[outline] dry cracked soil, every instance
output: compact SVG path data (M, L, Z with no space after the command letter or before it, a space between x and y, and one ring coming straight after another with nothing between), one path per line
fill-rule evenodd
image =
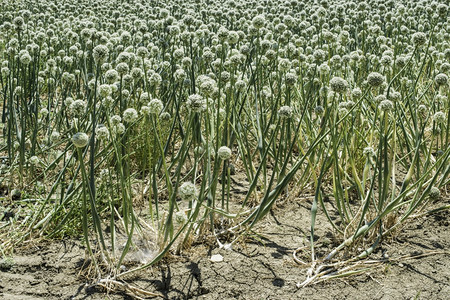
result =
M405 226L395 237L383 242L373 255L374 259L385 257L385 262L367 270L359 275L332 280L300 288L296 284L305 280L307 269L294 261L292 251L305 244L309 223L310 201L306 200L279 205L255 230L257 234L234 246L232 250L219 249L215 243L196 243L189 251L177 256L173 255L155 266L127 278L127 282L137 287L160 294L167 299L363 299L450 299L450 250L449 211L442 211L433 215L416 218ZM36 244L16 252L11 258L2 260L0 266L0 299L40 300L47 299L134 299L125 292L107 293L101 288L87 285L83 276L79 275L83 262L85 250L81 243L75 240L62 240ZM319 241L332 243L332 237L324 230L317 232ZM213 262L210 258L215 254L223 255L223 262ZM318 228L327 221L318 218ZM318 249L318 256L325 254L325 250Z

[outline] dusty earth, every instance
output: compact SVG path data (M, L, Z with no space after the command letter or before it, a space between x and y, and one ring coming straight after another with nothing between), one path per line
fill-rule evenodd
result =
M179 256L173 256L152 268L126 279L133 285L162 295L168 299L348 299L450 299L450 250L449 211L442 211L433 215L416 218L390 241L384 241L371 258L389 257L388 261L359 275L323 282L300 289L296 286L306 278L306 269L294 261L292 253L298 247L304 245L309 226L309 214L310 200L280 204L256 229L257 235L248 238L246 242L236 245L231 251L220 249L213 243L201 243L194 245L190 251ZM122 293L107 294L99 287L88 286L79 274L83 264L84 249L78 240L64 240L37 244L20 251L11 258L2 260L0 266L0 299L133 299L129 295ZM331 235L318 231L318 241L330 241ZM215 254L222 254L223 262L213 262L209 259ZM324 220L319 219L318 228ZM441 253L428 255L434 251Z

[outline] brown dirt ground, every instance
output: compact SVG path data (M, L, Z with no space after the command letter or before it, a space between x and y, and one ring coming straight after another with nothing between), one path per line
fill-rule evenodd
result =
M294 249L305 244L309 226L309 200L298 200L298 202L282 203L256 228L257 236L235 246L232 251L223 250L210 243L193 245L190 251L179 256L174 256L152 268L141 272L127 279L129 283L149 291L160 293L169 299L355 299L449 299L450 291L450 250L449 211L445 211L429 216L414 219L394 238L383 243L372 257L377 259L386 254L391 260L360 275L320 283L300 289L295 285L306 278L306 269L294 262L292 253ZM133 299L125 293L105 294L101 288L89 287L78 274L83 264L84 249L79 241L71 240L65 240L37 244L12 256L12 264L4 260L0 263L0 299ZM404 255L426 254L431 251L447 251L447 254L438 254L415 258L394 260ZM224 257L223 262L214 262L210 260L211 255L220 253ZM319 230L318 237L323 240L327 233ZM318 227L326 221L318 218Z

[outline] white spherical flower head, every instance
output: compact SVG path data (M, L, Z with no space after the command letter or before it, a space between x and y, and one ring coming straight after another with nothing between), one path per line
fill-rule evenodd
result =
M93 50L93 56L94 60L98 63L101 63L106 60L109 54L109 50L107 46L103 45L97 45Z
M343 115L347 114L348 111L346 107L340 107L338 110L339 114Z
M205 150L202 146L198 146L194 148L194 155L195 153L198 157L199 156L203 154Z
M237 90L241 92L245 90L247 85L246 82L240 79L236 81L235 86Z
M191 66L192 62L192 60L188 57L184 57L181 61L182 65L187 68Z
M5 76L5 77L9 75L10 73L10 69L7 67L2 67L1 70L1 74Z
M128 123L131 123L137 120L138 116L138 115L137 111L133 108L127 108L123 113L123 120Z
M288 59L280 59L279 64L278 62L278 67L280 71L285 72L286 72L290 69L292 65L290 60Z
M155 73L151 75L149 79L149 82L151 86L158 86L160 85L162 81L162 77L157 73Z
M231 44L236 44L239 40L239 35L238 33L234 31L230 31L228 34L228 42Z
M116 81L118 79L119 75L117 71L113 69L106 71L105 76L106 81L110 83L112 83Z
M230 80L230 76L231 76L229 72L227 71L223 71L220 75L221 80L224 82L228 82Z
M396 91L391 91L389 95L389 99L395 102L399 101L400 99L401 101L401 93Z
M82 132L78 132L72 136L72 141L74 145L78 148L82 148L86 146L88 144L89 138L87 134Z
M290 87L294 86L297 82L297 75L293 73L287 73L285 77L285 81L286 85Z
M150 112L150 108L149 107L144 105L144 106L141 107L140 113L143 115L148 115L152 112Z
M52 142L54 142L58 141L60 137L60 133L58 131L54 131L51 133L51 137L50 137Z
M170 113L166 112L162 112L159 117L160 117L161 120L165 122L169 121L171 118L171 117Z
M417 32L412 35L412 43L417 47L424 45L427 41L426 34L422 32Z
M159 115L163 109L164 107L164 106L161 100L157 99L152 99L148 104L149 110L151 114Z
M446 85L448 81L448 76L446 74L442 73L441 73L437 75L436 74L435 81L438 86Z
M266 21L265 20L264 16L262 15L259 15L255 16L252 20L252 24L255 28L259 29L263 27Z
M383 75L377 72L373 72L369 74L367 78L367 83L372 87L378 87L382 85L384 83L385 79Z
M314 110L317 115L321 115L323 114L325 110L324 107L319 105L320 106L316 106Z
M362 92L360 88L354 88L351 93L351 95L353 99L357 99L361 97L362 96Z
M121 75L123 75L127 73L128 73L129 69L129 67L127 63L123 62L122 62L118 64L117 63L116 68L117 72Z
M293 112L293 109L289 106L283 106L278 110L278 114L280 118L283 118L288 119L292 116Z
M429 193L429 197L434 200L439 199L440 195L440 191L439 188L433 186L430 191Z
M330 68L327 63L322 63L319 67L319 71L320 75L325 75L329 74L331 69Z
M186 72L182 69L179 69L175 71L174 76L175 81L179 83L181 82L181 83L185 80L187 76Z
M109 138L109 131L107 127L102 124L103 125L97 125L96 130L97 138L100 140L108 140Z
M40 114L44 117L48 115L49 113L48 109L47 108L43 108L40 110Z
M223 160L226 160L230 158L232 154L231 149L226 146L223 146L218 149L218 157Z
M175 218L178 223L183 223L187 221L187 219L188 219L186 214L185 211L178 211L177 213L176 211Z
M140 100L144 101L148 101L150 98L149 94L146 92L145 92L141 94L140 99Z
M20 62L25 65L27 65L31 63L32 59L32 57L28 54L30 53L24 53L24 54L20 56Z
M113 128L113 132L116 134L120 135L124 133L125 131L125 125L123 123L120 123L116 124Z
M434 114L433 119L436 123L441 124L439 123L444 123L445 121L445 113L441 111L439 111Z
M21 95L23 91L23 88L21 86L17 86L14 90L14 94L19 95Z
M348 87L348 82L342 78L338 77L333 77L330 81L331 90L337 93L344 93L347 91Z
M197 194L197 190L194 184L190 182L185 182L179 187L178 192L179 195L182 200L194 200Z
M363 149L363 154L369 157L377 156L376 155L376 154L375 150L371 147L367 147Z
M29 160L32 165L38 165L40 161L38 157L37 156L33 156L29 158L31 159Z
M122 121L122 118L118 115L113 115L110 119L111 124L114 126L118 124Z
M418 106L417 110L419 114L420 117L425 118L428 114L428 109L426 105L421 104L421 105Z
M137 49L136 53L139 57L143 58L147 57L149 53L148 49L142 46Z
M144 73L142 69L138 67L134 67L130 72L130 75L132 79L137 80L138 80L144 76Z
M385 100L387 99L385 95L384 94L380 94L382 95L379 95L374 98L374 102L376 103L380 103Z
M391 111L394 107L393 102L389 100L384 100L380 102L379 106L380 110L384 111L385 112Z
M216 81L208 77L203 77L203 79L200 84L200 89L203 94L208 97L210 97L213 93L216 87Z
M344 103L346 108L349 109L351 109L355 104L355 102L354 102L350 100L351 101L348 101Z
M99 95L103 98L106 98L112 94L112 89L110 85L108 84L103 84L99 86L98 91Z
M77 100L76 100L71 103L69 108L72 114L79 115L83 114L85 112L87 105L87 103L83 100L79 99Z
M201 95L197 94L193 94L189 96L186 103L187 107L194 112L201 112L205 110L206 108L206 101Z

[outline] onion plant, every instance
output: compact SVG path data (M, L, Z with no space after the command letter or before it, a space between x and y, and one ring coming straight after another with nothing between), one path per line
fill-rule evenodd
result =
M300 202L298 191L312 194L309 246L302 255L311 257L308 277L301 286L332 276L329 266L340 267L342 276L349 264L365 258L415 214L449 208L438 201L446 196L449 182L449 71L448 4L444 1L291 1L158 1L72 0L64 1L4 1L0 18L0 110L1 116L0 159L0 186L9 192L1 205L22 208L20 217L2 221L0 250L5 254L21 243L40 237L76 236L82 239L94 270L90 278L115 281L129 273L154 265L170 252L179 253L204 236L216 239L218 247L229 248L258 225L279 200ZM319 213L325 216L339 244L324 257L317 257L315 235ZM353 256L344 261L343 248ZM235 192L238 185L245 188L243 193ZM123 272L135 260L139 264ZM136 253L145 253L138 259Z

